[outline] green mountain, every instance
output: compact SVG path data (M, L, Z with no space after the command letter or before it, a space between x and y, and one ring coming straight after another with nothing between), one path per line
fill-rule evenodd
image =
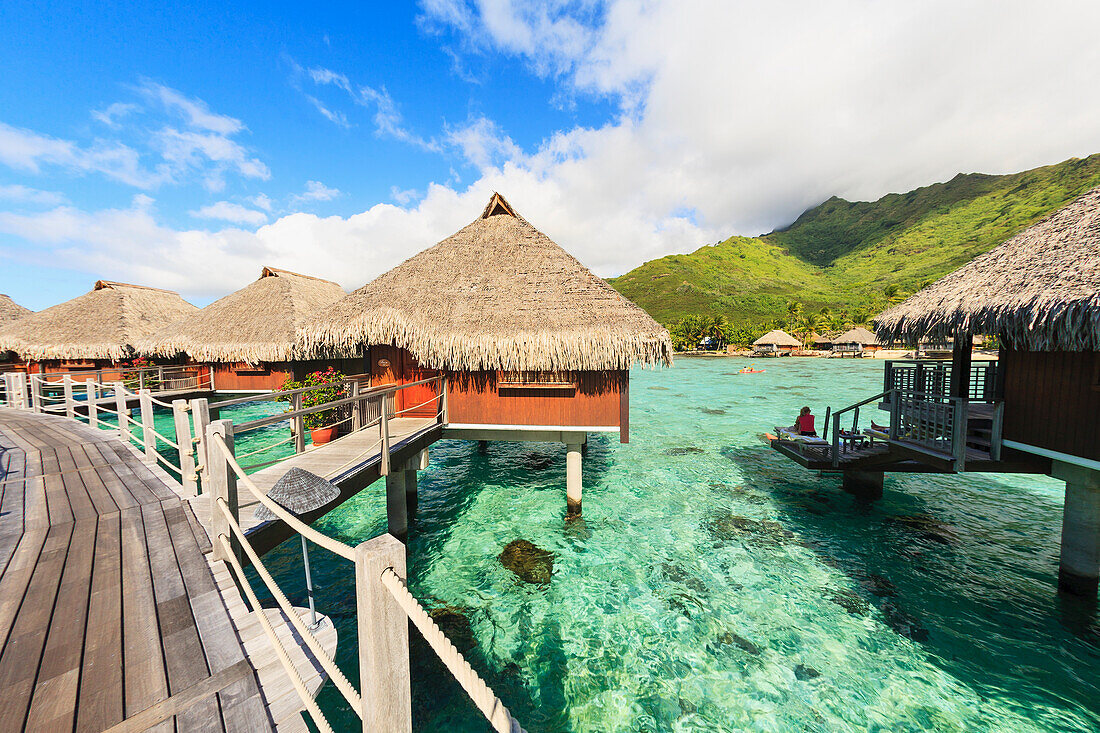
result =
M900 194L890 194L874 202L851 202L834 197L802 214L792 225L759 237L734 237L688 254L668 256L652 261L608 282L666 326L687 315L726 316L734 325L757 327L783 320L790 302L801 303L807 313L827 308L833 311L876 313L888 304L887 292L909 293L957 268L1100 183L1100 154L1009 175L960 174L951 180Z

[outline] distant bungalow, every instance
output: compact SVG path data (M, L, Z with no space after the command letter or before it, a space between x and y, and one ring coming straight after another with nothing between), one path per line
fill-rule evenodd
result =
M25 315L0 327L0 349L15 352L29 371L42 373L101 369L132 358L137 353L135 346L153 332L199 310L174 292L149 287L99 280L90 292L39 312Z
M494 194L480 217L447 239L420 253L324 310L301 332L306 352L315 355L367 356L373 385L411 382L441 373L448 375L446 436L479 440L531 440L564 442L568 447L568 499L572 511L580 507L580 452L589 432L617 432L624 443L628 438L628 371L633 364L671 364L672 347L668 331L517 214L502 196ZM431 397L407 389L397 410L410 408ZM435 403L421 408L435 415Z
M788 355L792 352L801 348L802 344L798 339L784 331L778 329L769 332L752 343L754 353L759 355L772 356Z
M210 365L213 370L213 390L232 392L269 391L279 388L287 379L299 379L333 361L323 363L302 359L296 344L296 331L320 311L346 295L341 287L333 282L270 267L263 267L259 279L151 335L138 346L142 353L170 359L186 356L192 363ZM333 364L349 373L359 372L358 364Z
M773 439L772 446L808 468L843 472L846 486L874 497L881 492L883 472L929 472L998 471L1047 473L1066 482L1059 581L1061 589L1095 598L1100 574L1100 391L1100 188L1095 189L877 317L876 332L882 341L953 343L952 361L886 361L883 394L833 413L841 417L829 427L832 447ZM880 442L866 446L866 436L852 431L838 435L835 426L858 420L858 406L873 401L892 414L888 430L867 430ZM999 361L970 363L974 335L995 334L1001 347ZM839 440L848 450L836 449Z
M870 353L881 349L882 345L878 338L869 330L863 327L855 327L832 339L832 351L836 354L843 356L849 355L856 356L862 356L866 353Z

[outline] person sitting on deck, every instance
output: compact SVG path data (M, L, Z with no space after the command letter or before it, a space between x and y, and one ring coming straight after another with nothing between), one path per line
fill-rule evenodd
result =
M809 406L804 406L801 410L799 415L794 425L788 431L797 435L817 437L815 426L815 416L813 415Z

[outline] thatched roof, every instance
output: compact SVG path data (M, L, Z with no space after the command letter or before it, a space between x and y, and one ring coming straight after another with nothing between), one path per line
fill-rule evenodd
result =
M15 320L33 312L16 303L7 294L0 294L0 323L4 323Z
M961 333L999 334L1011 345L1037 351L1100 351L1100 187L1097 187L1010 239L878 316L875 331L882 340L913 342L924 341L942 342Z
M863 327L855 327L830 340L835 344L847 344L856 343L864 346L871 345L878 346L880 342L873 332Z
M753 346L771 345L782 346L800 347L803 344L793 336L782 330L777 329L769 332L753 342Z
M198 361L209 362L244 362L251 363L289 361L296 357L296 332L313 316L346 295L341 287L333 282L265 266L258 280L191 315L158 331L137 346L142 353L170 357L183 353Z
M312 352L354 353L367 344L391 344L407 349L424 367L460 370L597 370L624 369L634 364L671 364L672 347L668 331L517 214L503 197L495 193L479 218L445 240L415 256L328 308L300 333L305 347Z
M122 360L130 357L134 351L134 345L156 330L198 310L174 292L153 288L99 280L90 292L39 312L27 315L0 328L0 349L15 351L24 359L99 359Z

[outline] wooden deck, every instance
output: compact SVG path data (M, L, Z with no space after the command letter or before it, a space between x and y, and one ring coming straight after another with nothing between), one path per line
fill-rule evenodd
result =
M284 671L273 674L273 651L265 636L257 639L255 614L247 611L223 564L208 562L209 538L166 474L143 463L135 449L116 440L113 432L96 430L66 418L0 408L0 730L224 731L305 730L300 703L287 697ZM291 645L313 690L321 685L315 662ZM320 634L325 647L335 644L335 630Z

